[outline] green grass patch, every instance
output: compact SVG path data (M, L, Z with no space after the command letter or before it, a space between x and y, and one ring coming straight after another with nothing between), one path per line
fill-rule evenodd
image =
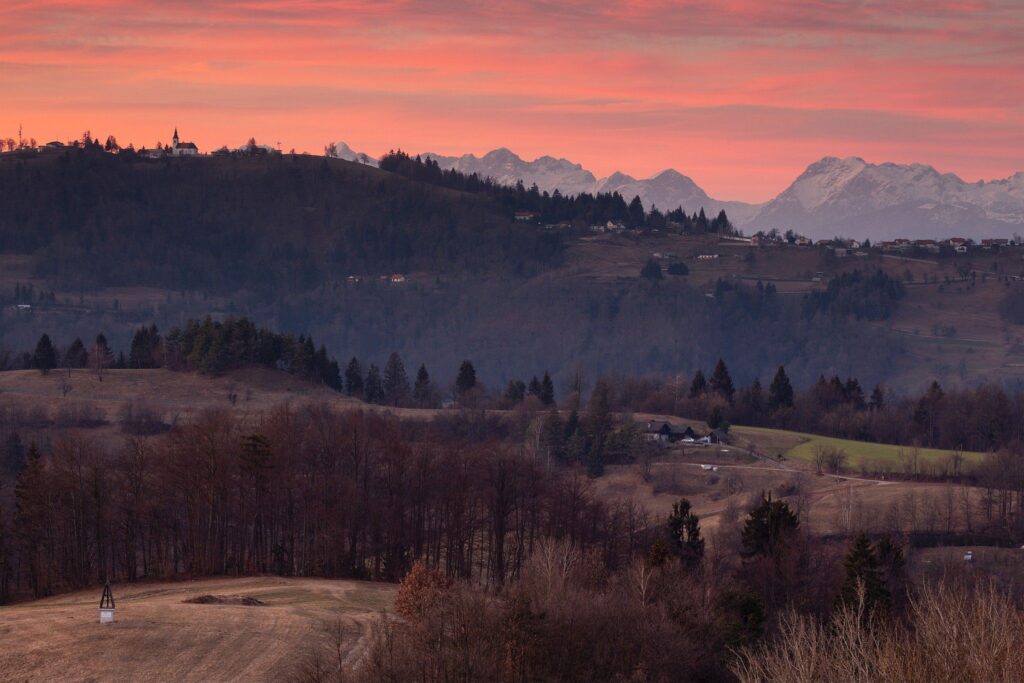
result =
M735 427L730 431L740 437L748 439L754 443L768 442L775 446L767 449L770 454L782 452L785 457L790 459L813 462L818 447L830 447L840 449L846 453L846 468L857 468L862 462L869 467L887 465L891 470L900 468L900 451L910 453L913 447L850 440L784 430L753 427ZM941 463L949 459L952 451L941 449L917 448L919 462L928 464ZM981 462L986 454L966 451L962 453L965 463L974 464Z

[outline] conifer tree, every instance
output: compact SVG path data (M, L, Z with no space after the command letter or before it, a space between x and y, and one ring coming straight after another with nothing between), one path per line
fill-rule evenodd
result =
M684 498L674 503L666 524L673 547L680 557L685 566L692 567L699 563L704 554L704 540L701 535L698 516L692 512L690 502Z
M702 371L698 369L693 378L689 391L689 395L690 399L700 397L707 389L707 381Z
M792 386L785 372L784 366L780 365L774 378L769 388L769 395L768 408L773 411L785 407L792 407L794 394Z
M880 410L884 408L885 404L884 390L880 385L876 385L873 390L869 402L869 408L872 410Z
M735 390L731 377L724 361L720 358L714 369L710 383L711 390L724 398L731 406Z
M33 367L41 371L44 375L57 366L57 356L56 351L48 335L44 333L38 341L32 359L32 363Z
M361 365L356 357L352 357L346 368L345 375L345 392L350 396L358 396L363 393L364 385Z
M424 363L422 363L417 372L413 392L413 398L417 405L421 407L430 407L434 402L434 387Z
M384 398L382 382L380 370L375 364L371 364L368 371L364 386L364 396L366 401L370 403L380 403Z
M845 574L844 581L837 599L837 603L856 609L863 598L863 615L865 619L879 612L887 611L890 604L890 595L885 585L883 576L879 566L879 561L874 549L865 534L862 532L857 534L844 562Z
M475 387L477 383L475 368L469 360L464 360L460 366L456 381L456 392L460 397L464 395Z
M506 388L504 396L505 400L511 407L519 404L525 399L526 393L526 385L520 380L510 380Z
M408 399L410 392L409 381L402 360L397 352L392 352L385 366L382 383L385 403L394 406L402 405Z
M76 338L64 354L64 367L71 368L85 368L88 363L88 353L84 346L83 342L80 338Z
M546 406L551 406L555 404L555 395L553 383L549 374L546 370L540 384L540 390L539 397L542 403Z
M759 504L750 511L741 534L743 549L741 553L744 557L771 556L787 545L790 539L798 529L799 521L796 515L785 501L771 500L770 492L767 497L763 496Z

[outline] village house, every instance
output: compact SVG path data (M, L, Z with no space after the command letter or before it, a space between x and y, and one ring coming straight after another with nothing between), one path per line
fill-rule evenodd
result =
M693 429L689 426L683 427L674 426L667 422L661 421L648 421L645 426L643 432L645 441L664 443L675 443L687 439L691 440L695 439L696 435Z
M533 221L537 218L536 214L530 211L517 211L514 215L515 221L520 222L529 222Z

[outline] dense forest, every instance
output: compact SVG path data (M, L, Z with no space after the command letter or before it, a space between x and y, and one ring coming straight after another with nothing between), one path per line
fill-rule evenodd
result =
M44 331L56 339L92 339L101 330L112 348L127 350L139 325L171 330L189 319L244 317L293 337L313 335L324 348L314 352L384 368L392 351L430 367L436 377L451 378L466 357L478 364L481 383L495 388L546 369L560 389L581 372L592 379L610 373L676 376L726 357L738 381L747 383L784 363L797 386L809 384L821 374L853 374L874 385L912 361L896 336L872 334L857 319L885 320L899 304L903 286L879 273L852 272L831 283L827 291L804 298L778 296L773 287L722 281L711 292L680 277L640 277L607 283L545 274L566 259L565 231L512 220L516 211L534 212L536 223L566 223L581 227L607 220L642 229L662 227L684 232L731 232L727 217L650 212L618 195L564 197L441 170L435 164L396 152L382 159L382 170L329 158L245 153L189 159L147 159L127 149L116 154L91 146L25 157L4 157L0 168L0 252L33 254L36 275L47 279L47 287L15 283L0 299L11 306L0 312L0 367L18 367L17 352L28 350ZM158 287L163 297L141 306L124 307L114 293L105 302L85 298L95 287ZM397 283L376 276L396 273L410 275Z
M258 291L264 299L298 293L349 275L420 271L529 273L561 262L564 247L559 235L528 226L515 225L499 204L486 194L458 193L344 161L317 157L269 155L242 155L179 159L145 159L128 150L113 155L96 146L26 159L6 158L0 166L0 251L38 255L37 274L64 289L83 290L106 286L137 285L218 292Z
M484 193L494 198L510 215L518 211L533 214L533 220L547 224L567 223L581 228L596 224L619 223L629 229L664 229L670 227L679 232L732 234L734 229L724 210L709 220L702 208L690 216L679 207L664 213L653 207L647 212L638 196L629 201L617 192L563 196L557 189L551 193L539 190L535 185L527 189L521 182L513 187L502 185L489 178L482 178L475 174L465 174L453 169L442 170L436 160L413 157L400 150L390 152L381 158L379 168L415 180L465 192Z

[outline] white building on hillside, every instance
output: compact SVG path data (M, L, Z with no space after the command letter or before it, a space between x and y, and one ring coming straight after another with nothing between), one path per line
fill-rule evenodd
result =
M172 156L187 156L198 155L199 153L197 146L191 142L180 142L178 133L176 128L175 128L172 140L172 145L169 151Z

